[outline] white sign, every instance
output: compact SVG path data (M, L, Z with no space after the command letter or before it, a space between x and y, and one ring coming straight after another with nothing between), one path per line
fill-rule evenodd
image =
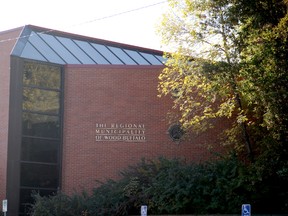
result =
M242 207L242 216L251 216L251 205L249 204L243 204Z
M147 216L147 206L146 205L142 205L141 208L141 216Z
M7 200L3 200L2 203L2 210L3 212L7 212L7 207L8 201Z
M127 142L135 142L133 143L140 142L146 142L145 128L145 124L124 123L109 123L111 124L105 123L96 123L96 128L95 133L96 131L95 140L98 141L102 142L106 141Z

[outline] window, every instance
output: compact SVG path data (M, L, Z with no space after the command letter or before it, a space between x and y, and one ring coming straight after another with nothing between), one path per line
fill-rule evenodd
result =
M52 163L57 163L58 161L60 140L43 139L22 137L21 159L23 161L31 161L35 162Z
M22 162L21 167L21 176L20 174L21 182L21 187L45 188L57 188L59 184L58 172L58 168L56 165L44 164L38 164Z
M174 124L173 126L172 124L168 130L168 132L173 141L178 141L183 137L184 133L183 129L182 129L181 125L177 124Z
M56 194L57 190L43 189L21 189L20 192L20 205L19 209L20 215L30 215L31 203L35 202L34 201L32 196L31 195L36 193L41 195L42 196L47 196L51 195Z
M23 90L23 102L22 106L23 110L28 110L36 112L48 113L55 114L59 114L60 102L60 92L48 90L45 90L37 88L29 88L25 87Z
M20 214L26 214L29 207L29 203L33 202L31 195L32 191L36 191L44 195L56 192L60 184L60 162L61 130L61 119L62 82L61 67L34 62L24 62L23 74L22 109L22 132L20 170L20 204L19 208Z
M22 121L22 125L23 135L28 136L40 137L55 138L59 138L60 136L60 125L59 116L52 116L48 115L38 114L27 112L23 112Z
M25 62L24 66L23 77L23 82L24 86L36 86L40 88L57 89L59 90L61 86L61 69L60 67L52 66L44 64L39 64L32 62Z

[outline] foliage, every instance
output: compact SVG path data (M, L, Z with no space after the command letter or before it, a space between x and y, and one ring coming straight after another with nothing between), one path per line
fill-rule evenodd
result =
M32 207L31 211L31 215L36 216L61 216L65 215L70 216L86 216L87 210L89 205L89 201L88 194L84 193L80 194L75 194L71 196L68 196L60 192L56 194L58 195L53 196L43 197L36 193L33 196L35 200L35 204Z
M159 90L161 95L169 95L177 90L177 97L174 97L174 107L181 115L179 121L187 131L192 130L201 132L212 126L211 119L218 118L230 118L235 123L228 133L234 137L242 137L242 139L232 142L236 150L245 148L239 148L239 144L246 145L249 154L258 153L262 137L270 137L277 141L273 144L281 145L287 142L288 116L287 112L288 72L288 47L287 32L288 26L287 1L277 0L253 0L249 1L221 0L169 0L171 11L164 15L159 31L165 44L174 51L166 54L167 60L166 67L159 77Z
M38 111L50 113L57 113L59 109L59 93L57 92L61 87L61 68L53 66L31 62L24 62L23 81L24 86L23 93L23 110Z
M260 213L280 211L287 212L287 161L288 155L287 151L288 109L287 105L288 79L288 39L288 26L287 1L275 0L253 0L249 1L239 0L170 0L171 10L164 17L159 31L164 41L174 51L166 54L167 60L166 67L159 77L159 90L161 95L170 95L177 90L177 97L173 97L176 113L180 113L179 121L187 132L191 130L201 132L212 126L213 118L230 118L233 126L224 131L225 139L222 144L233 146L238 156L246 149L250 156L255 155L254 159L243 168L238 178L228 182L235 186L237 197L253 204L253 209ZM215 201L211 200L207 203L227 202L219 196L215 196Z
M117 182L113 180L108 180L107 182L103 184L99 187L94 189L93 191L93 195L91 196L92 204L92 205L89 211L89 215L97 215L101 216L110 215L127 215L128 205L126 205L127 201L127 198L125 197L124 188L128 183L129 179L123 179Z
M271 131L273 136L279 139L282 133L287 130L287 122L288 118L287 113L287 102L288 94L287 79L288 64L286 59L288 54L287 46L288 46L287 42L288 13L286 16L282 18L276 26L266 25L260 30L250 30L251 32L245 43L246 46L242 52L243 65L240 73L243 78L240 83L241 90L248 109L253 111L254 116L257 117L258 124L264 128L269 132Z
M199 164L186 164L178 162L177 166L174 165L162 170L156 175L151 187L147 190L151 196L150 205L156 214L169 214L167 213L184 214L190 213L199 214L222 213L236 213L237 208L242 200L235 192L236 185L234 180L238 177L240 167L237 160L232 160L228 161L224 160L222 162ZM230 203L224 206L220 203Z
M241 163L234 154L228 157L220 158L216 161L207 162L202 164L188 163L179 159L175 159L171 160L163 158L156 160L143 160L136 165L128 168L122 172L122 178L116 181L110 180L93 189L92 194L88 195L85 193L69 196L59 193L56 196L44 197L35 194L36 202L33 207L32 215L51 216L64 215L68 216L111 215L135 215L139 214L141 205L148 205L148 214L235 214L239 213L242 203L251 203L253 208L253 213L283 213L288 211L287 201L288 193L288 163L282 160L274 161L267 155L261 159L262 170L258 165L253 164L249 165ZM271 151L275 154L275 150Z

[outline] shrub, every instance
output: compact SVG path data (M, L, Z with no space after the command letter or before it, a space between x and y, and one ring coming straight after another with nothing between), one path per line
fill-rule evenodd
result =
M122 216L130 214L139 215L141 205L148 205L149 214L234 214L239 213L242 203L250 203L253 207L253 213L282 213L288 210L287 202L288 180L287 176L288 162L284 163L272 172L271 168L268 173L263 169L259 169L261 161L257 161L252 164L245 165L238 160L236 156L230 155L229 157L218 159L220 160L198 164L193 163L187 164L184 160L160 158L156 160L148 160L142 159L138 164L129 167L125 170L121 172L122 177L119 181L110 180L93 189L92 193L89 197L87 193L77 194L70 196L60 193L54 196L48 197L42 197L38 195L34 195L36 201L32 209L32 216L56 216L60 215L71 216L90 216L95 215L99 216L110 215ZM261 160L266 160L260 156Z
M35 194L31 195L35 198L35 203L32 207L31 211L31 215L36 216L64 216L62 215L69 216L87 216L87 211L90 205L89 204L89 199L90 199L87 194L88 193L83 192L82 194L75 194L71 196L68 196L60 192L53 196L51 196L45 197L35 193Z

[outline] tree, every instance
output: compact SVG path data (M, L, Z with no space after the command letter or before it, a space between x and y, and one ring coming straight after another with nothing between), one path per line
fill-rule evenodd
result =
M166 54L167 66L160 75L159 90L162 95L168 95L176 91L178 96L174 98L174 107L180 111L181 116L179 120L185 130L202 131L212 126L210 120L216 118L229 118L234 119L233 128L226 132L231 138L227 141L233 144L236 149L241 149L245 145L249 155L252 156L252 150L259 151L258 146L263 142L263 138L272 137L276 143L287 146L287 125L288 119L287 112L288 72L287 68L288 46L287 30L288 24L287 5L284 1L276 0L253 0L249 1L239 0L169 0L171 10L164 16L159 30L164 43L174 51ZM241 143L238 138L241 133Z

